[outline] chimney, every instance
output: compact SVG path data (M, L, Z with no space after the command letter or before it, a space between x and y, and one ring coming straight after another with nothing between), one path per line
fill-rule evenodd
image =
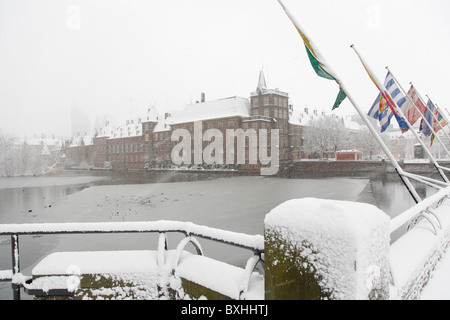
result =
M201 102L204 103L205 101L205 94L203 91L201 94Z

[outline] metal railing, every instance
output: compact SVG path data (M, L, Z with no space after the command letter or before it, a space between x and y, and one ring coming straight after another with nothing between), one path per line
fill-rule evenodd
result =
M446 198L450 198L450 187L446 187L441 189L433 195L423 200L417 204L395 217L391 219L390 224L390 230L391 234L397 230L404 225L407 225L408 229L412 226L412 222L416 221L421 218L427 219L432 225L435 231L437 227L439 228L440 223L438 218L433 212L434 207L438 207ZM430 219L430 215L434 217L434 219Z
M264 238L260 235L250 235L224 230L198 225L188 222L166 221L153 221L151 222L128 222L62 223L22 224L6 224L0 225L0 236L11 236L11 244L12 266L11 270L6 270L0 271L0 281L11 281L12 285L14 300L20 300L20 291L21 287L27 288L27 284L31 277L25 277L20 272L20 261L19 236L24 235L78 234L130 233L159 233L157 258L157 262L160 267L164 262L164 253L167 249L167 240L166 233L180 233L186 235L177 247L176 255L179 257L187 244L192 242L198 255L203 255L203 251L199 242L194 238L197 237L218 242L237 247L252 250L253 256L247 261L244 272L246 276L241 287L248 289L248 285L250 277L256 266L260 262L264 264ZM33 295L37 294L40 290L25 290L25 292ZM63 288L55 291L61 294L66 294ZM176 268L177 260L173 267Z

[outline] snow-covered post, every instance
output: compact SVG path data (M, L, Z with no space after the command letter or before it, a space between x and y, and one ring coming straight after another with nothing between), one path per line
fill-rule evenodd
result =
M266 299L303 299L307 300L312 299L389 299L389 258L390 235L389 230L389 217L382 211L374 206L362 203L305 198L286 201L272 210L265 218L265 285Z

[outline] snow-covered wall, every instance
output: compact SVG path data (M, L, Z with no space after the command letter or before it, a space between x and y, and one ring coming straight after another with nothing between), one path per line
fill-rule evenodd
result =
M389 227L389 217L379 209L369 204L308 198L287 201L272 210L265 219L266 299L387 299L389 295L389 244L390 240Z

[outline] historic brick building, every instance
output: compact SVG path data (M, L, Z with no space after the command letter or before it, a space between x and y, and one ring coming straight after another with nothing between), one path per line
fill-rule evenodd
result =
M291 116L293 109L290 103L288 93L275 89L267 89L266 82L261 70L255 92L250 92L250 98L232 97L217 100L207 101L203 92L200 100L196 103L187 105L184 109L173 115L167 113L161 116L154 107L148 109L147 114L142 117L132 120L128 120L124 126L114 127L109 124L97 132L90 143L88 155L86 151L87 143L83 144L84 149L73 147L68 155L72 164L78 165L80 161L84 161L95 167L117 170L142 170L148 168L160 168L173 166L171 155L173 148L180 142L172 140L172 134L175 130L182 129L188 131L191 137L191 163L184 163L188 166L199 165L194 162L195 128L201 125L201 137L209 129L216 129L223 137L223 147L219 154L213 154L214 158L219 160L215 164L233 166L242 170L257 170L261 167L260 156L259 152L255 152L258 148L260 130L266 130L267 144L267 156L272 155L272 147L271 134L273 129L278 129L279 135L279 141L278 146L280 163L292 160L297 160L303 158L302 147L302 125L296 120L291 121ZM235 142L232 149L227 148L226 138L228 129L237 134L243 133L245 148ZM215 140L212 136L211 139L201 139L202 150ZM253 128L258 136L257 140L250 137L247 133ZM244 151L245 164L238 163L237 158ZM239 139L235 135L232 139Z

